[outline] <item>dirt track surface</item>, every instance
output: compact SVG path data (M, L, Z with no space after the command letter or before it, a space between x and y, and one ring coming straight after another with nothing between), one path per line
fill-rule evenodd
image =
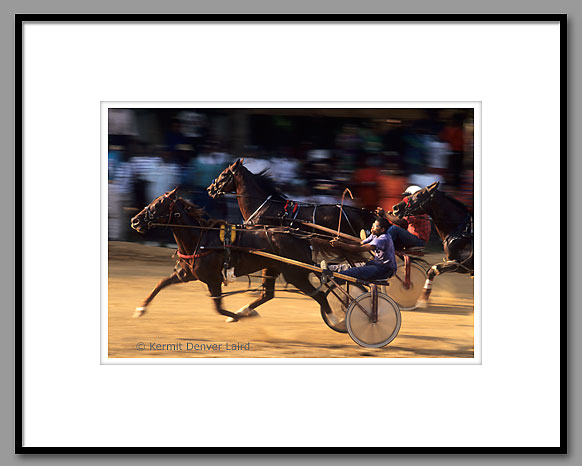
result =
M175 261L171 256L175 250L130 243L109 242L108 313L108 353L110 358L398 358L473 358L474 341L473 282L467 275L445 274L435 279L429 309L402 311L402 324L398 336L386 347L377 349L363 348L352 341L348 334L340 334L329 329L321 318L318 304L310 298L300 294L281 291L286 284L278 280L275 298L257 309L262 317L245 319L235 323L226 323L224 317L216 313L205 284L198 282L174 285L162 290L149 306L146 314L139 318L132 318L133 311L141 303L158 281L172 272ZM257 293L239 293L225 298L223 307L234 312L256 298ZM248 278L242 277L222 290L226 293L249 288ZM429 254L424 257L431 264L441 261L442 254ZM260 280L253 277L251 288L259 287ZM144 349L138 351L137 346L142 343ZM294 289L290 284L288 290Z

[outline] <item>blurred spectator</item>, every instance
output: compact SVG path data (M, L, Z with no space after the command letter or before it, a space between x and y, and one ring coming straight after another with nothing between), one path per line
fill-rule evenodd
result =
M304 174L309 179L317 178L322 171L328 171L333 162L333 155L331 151L318 149L310 149L306 155L306 162L304 168L305 172Z
M288 117L279 115L271 116L272 126L271 130L272 134L272 142L268 145L269 149L276 149L278 153L281 153L283 148L292 146L293 136L293 128L292 119Z
M406 175L419 174L425 173L426 168L425 159L425 145L421 130L420 123L416 122L404 130L403 137L404 149L403 158Z
M272 168L271 162L267 159L255 157L250 157L244 156L244 165L247 169L253 173L258 173L264 170Z
M304 182L303 178L300 173L301 167L299 160L290 156L283 156L281 157L272 157L270 160L270 167L269 171L271 175L281 187L282 192L286 194L293 193L297 188L297 186L302 185Z
M146 205L153 201L154 199L178 186L182 170L172 159L170 151L169 152L165 146L159 145L154 148L146 147L140 156L132 158L132 162L136 178L145 181L145 192L146 200L145 204L136 206L141 209ZM152 241L160 245L173 244L172 233L171 229L161 228L154 228L147 236L147 242ZM145 240L146 238L138 236L139 240Z
M255 174L267 168L282 192L292 199L307 202L338 203L345 187L352 186L356 200L345 199L345 204L360 205L370 209L379 206L388 211L401 200L401 194L408 184L425 187L435 181L445 181L448 185L444 189L468 205L472 205L473 183L472 171L463 172L463 157L472 162L471 118L469 112L466 122L460 108L454 122L442 130L442 109L416 111L408 121L395 117L387 110L385 115L346 119L346 113L337 112L337 116L307 116L260 114L255 119L234 117L236 112L206 108L203 112L192 109L149 110L111 109L109 113L109 147L108 158L110 231L112 239L135 239L126 230L127 216L178 184L182 196L204 207L211 216L240 222L240 214L234 195L212 201L205 189L233 158L223 148L232 146L253 154L245 157L245 167ZM165 146L152 146L139 141L138 123L150 142L164 142ZM222 133L224 147L210 138ZM389 129L381 137L377 124ZM254 120L268 123L256 127L250 124ZM151 232L160 237L167 229ZM151 125L145 132L144 121L149 121Z
M180 126L180 122L176 117L171 120L170 126L164 137L164 144L167 148L172 154L177 151L179 147L182 147L188 144L186 137L182 134Z
M381 170L378 180L379 186L379 206L386 211L391 211L393 206L402 201L402 194L405 190L407 186L407 179L404 175L403 171L400 167L395 158L393 158L387 162L385 170Z
M108 123L109 145L112 146L116 146L116 149L126 148L132 138L137 138L139 135L137 124L134 111L130 109L122 109L110 108L108 112Z
M359 138L356 126L347 123L342 129L336 138L335 144L336 148L336 154L338 158L337 163L337 169L341 171L346 171L351 172L355 167L360 149L360 138Z
M193 187L193 192L192 201L205 209L210 216L214 218L226 218L226 201L222 198L213 199L208 196L206 189L221 172L232 161L232 156L222 150L219 144L215 141L210 141L201 153L190 161L187 172L188 179Z
M308 157L308 153L312 150L313 150L314 146L312 142L307 140L303 140L298 144L297 153L297 158L304 163L306 162Z
M314 184L311 187L311 192L307 199L307 202L322 204L338 204L341 199L342 192L335 181L328 176L322 174L322 178L314 180ZM347 195L344 201L344 205L350 205L350 199Z
M374 157L368 156L365 161L364 167L360 168L355 171L353 180L356 193L362 208L373 210L379 205L379 184L380 170L379 166L381 162L378 156Z
M134 178L134 195L136 207L140 209L149 203L161 194L155 191L154 186L155 177L163 161L162 157L154 155L151 147L145 143L141 142L138 151L130 160L133 168Z
M399 125L389 127L389 128L385 133L383 137L383 149L392 155L396 155L396 160L394 160L402 170L404 166L404 156L406 145L404 138L405 131L402 124L397 124Z
M360 129L359 134L363 151L367 155L372 155L377 154L381 152L383 147L381 138L374 129L372 124L366 124Z
M169 152L169 160L165 158L165 162L170 162L181 167L180 174L177 180L178 184L182 185L186 191L189 187L189 183L186 177L187 166L189 165L190 161L195 155L195 149L189 142L189 138L182 133L180 120L177 118L173 118L169 129L164 138L165 144Z
M438 175L435 175L431 173L419 173L408 176L408 183L419 186L423 188L431 184L436 181L442 182L442 177Z
M149 174L149 186L151 190L155 194L149 202L155 198L173 189L179 185L179 180L182 172L181 167L172 159L170 151L164 146L159 147L155 162L152 162L152 166L156 167L155 172Z
M120 146L115 146L111 145L108 151L108 179L111 183L114 178L116 169L118 164L122 158L122 151L116 148Z
M118 218L120 214L120 207L119 205L120 201L118 198L114 179L116 169L122 155L117 151L110 150L108 154L108 240L116 240L120 237L119 226L119 222Z
M447 170L449 164L450 150L448 143L439 140L435 133L425 135L425 145L427 157L427 171L435 176L435 181L440 181L444 183Z
M451 123L446 126L445 127L440 134L440 139L445 142L450 146L451 152L449 159L449 182L452 186L459 187L461 183L461 175L463 168L464 133L463 125L464 119L464 115L461 113L457 113L454 117Z
M444 178L440 173L444 172L446 167L448 151L441 144L433 133L434 124L427 120L415 122L406 137L409 145L406 153L407 171L409 184L425 187L436 181L443 182Z
M415 172L409 175L408 179L410 184L417 185L423 187L427 186L432 183L437 181L443 183L445 179L444 175L447 171L447 166L449 154L448 145L440 141L433 134L426 134L417 136L423 145L423 152L425 155L425 163L422 168L424 172L420 172L420 167L417 168Z
M457 199L463 203L468 207L471 212L473 212L474 206L474 170L464 170L462 174L461 185L457 189L451 190L451 194Z
M128 239L129 227L129 221L132 213L128 210L134 205L133 196L133 187L134 173L133 168L126 151L119 151L120 158L112 169L112 176L110 180L108 193L109 197L108 208L109 206L109 237L111 240L124 241Z
M187 144L178 145L172 155L171 160L174 163L179 167L179 174L177 182L183 192L190 192L193 188L193 180L188 175L188 168L192 160L195 159L195 153L191 145Z
M208 135L208 118L203 114L190 109L179 112L176 118L178 120L180 131L184 138L184 143L192 146L193 150L197 153L201 151Z

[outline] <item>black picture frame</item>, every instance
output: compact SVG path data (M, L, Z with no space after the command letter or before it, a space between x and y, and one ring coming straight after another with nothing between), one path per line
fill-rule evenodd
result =
M472 23L493 22L558 22L560 26L560 116L562 121L560 132L560 185L567 191L567 165L566 161L568 141L567 126L568 117L567 84L568 57L567 46L567 15L561 14L329 14L170 14L16 14L15 22L15 127L16 191L24 194L23 163L23 24L31 22L262 22L456 22ZM111 454L244 454L248 453L281 454L451 454L567 454L568 434L567 371L568 364L567 343L567 284L564 278L560 284L560 447L445 447L441 448L429 447L333 448L317 447L278 448L270 447L263 448L153 447L28 447L23 445L23 340L23 269L23 205L22 196L15 196L16 233L16 264L15 387L15 453L20 454L84 454L88 453ZM567 235L567 198L562 196L560 207L560 273L563 278L567 276L568 257L566 253Z

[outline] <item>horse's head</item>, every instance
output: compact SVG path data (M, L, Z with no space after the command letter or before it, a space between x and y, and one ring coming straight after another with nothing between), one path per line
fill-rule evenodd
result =
M223 170L207 189L208 193L211 198L216 198L228 193L236 192L235 175L241 167L244 159L239 159Z
M140 233L144 233L147 232L153 223L163 223L170 224L172 219L172 214L179 216L180 212L174 212L174 206L178 199L176 194L177 188L174 188L173 190L162 195L157 198L144 208L144 209L131 219L131 227Z
M405 197L403 201L393 206L392 213L400 218L407 216L411 216L423 214L426 214L432 200L439 186L439 182L435 182L430 185L420 190L409 196Z

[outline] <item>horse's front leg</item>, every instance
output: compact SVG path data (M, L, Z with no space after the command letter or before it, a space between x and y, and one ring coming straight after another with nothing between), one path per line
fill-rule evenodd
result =
M140 306L135 309L133 316L135 318L140 317L147 311L147 307L157 294L164 288L170 285L187 281L193 280L194 278L188 279L186 273L182 270L173 272L170 276L163 279L158 282L158 283L147 297Z
M272 269L263 269L262 274L262 293L256 300L244 306L234 313L240 318L243 317L258 317L259 315L255 308L274 298L274 292L277 275L280 273L276 270ZM229 317L226 322L234 322L235 320Z
M416 304L416 308L427 308L429 299L432 289L432 283L437 275L444 273L456 271L458 269L458 265L453 262L444 262L433 265L428 271L427 274L427 278L424 285L423 291Z

